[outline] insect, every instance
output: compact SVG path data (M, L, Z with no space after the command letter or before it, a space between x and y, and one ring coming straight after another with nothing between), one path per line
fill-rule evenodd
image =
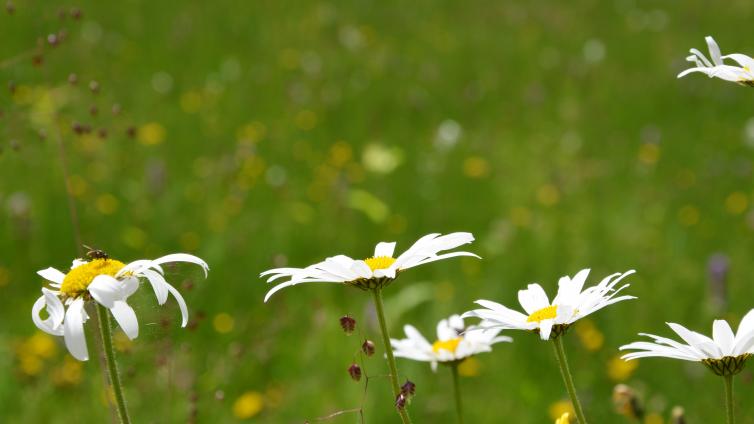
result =
M86 254L87 257L92 260L97 259L107 259L110 257L107 253L102 250L93 248L89 246L85 245L82 246L89 250Z

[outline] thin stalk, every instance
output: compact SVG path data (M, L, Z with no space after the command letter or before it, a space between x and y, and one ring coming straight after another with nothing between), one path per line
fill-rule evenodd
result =
M119 419L122 424L130 424L131 422L128 412L124 395L114 351L111 332L111 324L109 314L105 307L97 303L96 307L100 326L100 333L111 385L112 386L117 407L118 415Z
M459 363L455 362L450 366L453 378L454 391L458 424L464 424L463 414L461 392L460 388L459 373L458 371Z
M733 395L733 376L731 375L724 376L725 384L725 393L726 415L726 420L727 424L734 424L735 422L734 412Z
M393 391L394 399L396 399L400 393L400 389L398 381L398 376L396 364L391 345L390 338L387 327L384 314L384 308L381 291L381 288L376 288L372 290L373 298L383 341L385 348L387 359L390 370L390 378ZM411 420L405 407L397 410L404 424L410 424Z
M577 419L578 424L587 424L587 422L580 402L578 398L576 390L568 364L562 340L562 337L556 337L553 343L553 345L562 376L573 405Z

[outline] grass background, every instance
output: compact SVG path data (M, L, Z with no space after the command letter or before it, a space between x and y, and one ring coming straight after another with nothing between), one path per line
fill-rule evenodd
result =
M131 299L141 322L141 336L131 345L118 338L126 393L135 422L235 422L234 403L245 393L261 396L262 408L252 422L298 423L362 404L363 385L352 382L345 372L362 340L342 334L337 318L352 313L365 337L380 339L366 293L340 287L311 285L284 290L265 305L259 271L285 264L302 266L338 253L367 258L378 240L397 240L399 251L428 232L472 231L478 239L471 247L485 259L447 261L407 272L385 292L393 336L399 336L402 323L413 323L430 338L439 318L470 309L474 299L485 298L516 306L516 291L533 281L554 292L558 277L591 266L593 283L607 274L635 267L630 293L641 298L603 310L565 340L573 370L591 422L624 422L610 403L612 388L620 379L638 390L657 422L675 405L685 406L689 422L721 422L722 381L699 365L659 359L641 360L636 371L611 379L608 367L618 346L637 339L636 332L671 333L662 322L675 321L709 334L713 317L738 321L751 307L752 159L754 128L751 90L696 75L677 81L688 47L706 50L703 37L713 33L725 52L754 52L745 35L754 7L749 1L732 1L719 9L702 2L595 1L533 2L228 2L170 4L129 0L115 4L95 2L54 6L40 1L18 2L13 13L1 12L0 75L4 86L0 94L0 410L4 422L102 422L109 419L98 361L71 364L61 343L38 337L28 314L43 282L33 272L52 265L63 270L78 253L67 207L57 136L65 145L84 241L126 261L180 251L195 253L211 263L209 280L187 266L170 271L189 304L192 325L182 330L174 301L160 308L147 287ZM550 422L549 408L566 396L551 350L531 334L513 333L515 341L478 358L479 375L462 379L468 422ZM400 373L416 382L418 394L410 410L416 422L453 422L451 382L448 372L431 373L428 365L399 359ZM396 422L386 379L372 379L363 405L367 422ZM724 303L715 302L707 262L719 252L730 261ZM751 372L745 371L737 379L740 422L753 422ZM372 375L387 372L377 355L365 363ZM63 28L68 36L55 48L43 39ZM75 135L73 123L92 126L91 134ZM330 422L356 422L354 413ZM86 88L93 79L100 87L95 95ZM71 17L72 6L84 12L78 21ZM90 350L95 352L95 333L89 332Z

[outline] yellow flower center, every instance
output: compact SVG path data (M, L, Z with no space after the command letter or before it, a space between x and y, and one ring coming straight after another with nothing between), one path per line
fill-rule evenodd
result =
M83 294L96 276L101 275L109 275L114 277L119 270L123 268L125 264L117 260L111 259L95 259L70 270L65 276L60 289L61 293L70 298L75 298Z
M556 318L557 314L557 305L552 305L541 309L534 312L527 318L527 322L535 322L539 323L544 320L548 319L552 319Z
M445 350L451 353L455 353L455 352L459 345L462 340L461 336L456 338L447 340L439 340L434 342L432 346L434 352L438 354L440 350Z
M373 271L380 269L386 269L390 267L396 260L395 258L387 256L378 256L374 257L363 260L370 268Z

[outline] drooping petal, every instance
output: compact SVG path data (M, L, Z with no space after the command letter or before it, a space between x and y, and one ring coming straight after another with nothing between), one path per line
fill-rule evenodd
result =
M176 253L174 254L170 254L159 258L152 261L154 264L159 265L172 262L184 262L191 263L201 266L205 274L207 278L209 267L205 261L198 257L193 255L182 253Z
M84 301L81 297L73 301L68 307L65 317L64 324L64 338L65 344L68 350L73 357L81 361L85 361L89 359L84 329L83 325L86 319L86 313L84 310Z
M155 294L157 298L159 305L163 305L167 300L168 296L168 290L166 286L167 281L165 279L159 272L148 269L146 269L140 272L145 277L146 277L152 287Z
M175 298L179 306L181 312L182 318L182 327L186 326L188 322L188 309L184 299L180 293L173 286L166 282L165 285L167 289Z
M139 329L137 317L133 309L124 301L119 300L114 302L113 306L110 310L113 316L129 339L134 340L138 335Z
M61 325L63 322L65 311L64 306L56 294L48 289L42 288L43 295L39 297L32 307L32 319L35 325L41 330L52 335L59 336L63 336L63 329ZM39 315L42 309L46 309L49 316L43 320Z

